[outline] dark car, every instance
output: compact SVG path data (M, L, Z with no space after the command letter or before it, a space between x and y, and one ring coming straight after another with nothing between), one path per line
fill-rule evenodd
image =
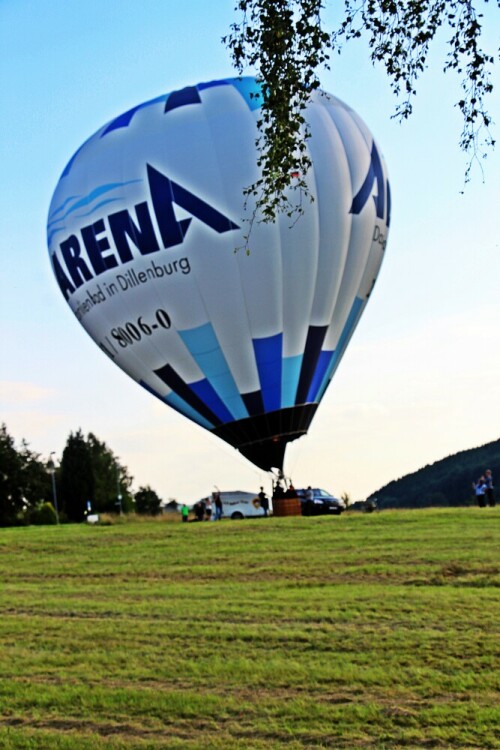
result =
M345 510L346 506L344 501L334 497L326 491L318 488L312 488L312 499L306 499L307 489L301 489L297 490L297 494L301 502L303 516L320 515L330 514L339 515Z

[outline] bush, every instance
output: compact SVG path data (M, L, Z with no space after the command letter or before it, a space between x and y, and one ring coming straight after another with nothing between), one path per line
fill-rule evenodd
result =
M32 511L30 515L30 523L37 525L57 525L57 516L53 505L49 502L45 502L37 508Z
M138 492L135 495L135 501L136 513L141 514L155 516L161 513L161 500L157 493L148 486L146 487L140 487Z

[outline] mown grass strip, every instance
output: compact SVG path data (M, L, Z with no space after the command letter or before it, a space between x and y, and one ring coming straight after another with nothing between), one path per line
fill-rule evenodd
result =
M340 518L276 519L189 525L148 523L101 527L72 526L1 530L0 707L0 747L9 750L102 750L158 748L388 748L496 748L499 725L498 638L500 569L496 513L465 509L344 516Z

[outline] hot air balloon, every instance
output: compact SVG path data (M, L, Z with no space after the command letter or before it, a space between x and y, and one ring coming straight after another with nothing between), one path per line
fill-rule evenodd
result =
M47 230L49 254L58 285L77 319L98 345L124 371L157 398L230 444L261 469L282 468L287 443L305 435L371 293L385 250L390 219L390 190L383 158L369 130L356 113L339 99L321 91L313 94L305 115L312 133L307 145L313 166L305 177L314 201L304 203L304 214L292 224L286 215L271 223L253 223L249 254L240 251L253 207L244 207L243 189L258 179L256 144L262 90L255 78L247 77L200 83L140 104L106 124L81 146L64 169L50 205Z

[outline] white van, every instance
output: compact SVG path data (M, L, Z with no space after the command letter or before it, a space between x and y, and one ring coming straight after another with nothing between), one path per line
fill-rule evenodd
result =
M223 518L229 518L236 520L251 517L264 517L264 512L261 507L259 498L257 493L253 493L241 491L222 491L220 494L223 506ZM272 506L271 500L269 500L269 509L268 513L271 512Z

